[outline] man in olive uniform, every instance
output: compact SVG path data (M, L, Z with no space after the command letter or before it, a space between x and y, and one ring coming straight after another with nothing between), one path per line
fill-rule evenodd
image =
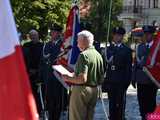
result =
M134 77L136 78L135 81L137 84L137 94L139 106L140 113L142 118L142 120L146 120L146 116L148 112L149 113L153 112L156 106L156 98L157 88L156 86L147 75L147 74L143 72L143 67L146 63L147 58L149 54L149 50L153 43L153 36L155 29L153 26L149 26L147 25L148 26L143 26L144 35L145 39L145 41L138 45L138 47L136 53L135 73L136 76Z
M57 58L57 57L61 52L61 50L60 50L63 40L62 31L62 27L56 24L55 23L51 29L51 39L48 43L44 44L43 49L43 56L41 62L41 77L44 81L46 85L46 97L47 107L49 114L49 120L58 120L60 119L60 115L63 107L62 104L63 96L65 89L61 83L58 80L53 73L52 65L56 64Z
M117 27L112 29L113 37L112 42L109 47L108 45L107 47L105 52L106 52L105 56L106 68L106 85L105 83L103 87L110 87L106 89L108 89L109 101L109 116L110 120L124 120L125 118L125 110L126 96L126 92L129 85L130 84L132 67L132 60L131 49L130 49L122 43L123 37L125 33L125 29L121 27Z
M72 77L65 75L63 77L65 81L70 83L74 84L72 88L70 100L69 109L69 120L93 120L94 112L95 105L96 105L98 90L97 86L101 84L103 80L104 71L103 68L103 60L100 54L96 50L93 45L94 37L92 33L86 30L84 30L79 33L78 34L78 46L81 51L82 51L79 56L75 67L75 75Z

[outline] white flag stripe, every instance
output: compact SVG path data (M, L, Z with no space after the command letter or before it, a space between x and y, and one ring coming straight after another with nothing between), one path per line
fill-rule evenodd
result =
M8 0L0 0L0 29L1 27L0 32L0 59L7 56L12 54L15 50L15 46L18 45L19 45L19 40L15 25L15 23L13 19L14 19L12 13L12 11L9 5L10 5L10 4Z

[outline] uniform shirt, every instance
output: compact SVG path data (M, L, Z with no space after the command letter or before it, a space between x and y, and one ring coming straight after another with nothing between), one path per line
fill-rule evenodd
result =
M136 53L136 62L135 66L136 78L137 83L144 84L150 83L151 81L149 77L148 77L146 73L144 73L143 68L143 67L146 63L149 52L149 50L152 44L153 44L151 41L151 43L147 45L147 44L142 43L138 45ZM148 46L149 48L146 47Z
M78 58L75 69L75 75L77 76L81 73L87 73L87 82L85 83L86 87L87 85L92 86L97 86L97 85L102 83L103 79L104 72L103 65L103 60L100 54L96 51L94 47L93 46L88 48L85 51L81 52Z
M55 64L56 62L57 57L60 53L61 51L60 47L61 48L62 41L59 41L59 43L48 42L45 47L44 50L44 54L48 55L47 54L49 55L48 59L49 59L50 64Z
M50 41L51 42L46 43L43 47L43 54L41 58L41 68L40 70L41 74L41 78L46 82L47 82L51 79L54 79L55 81L56 78L53 73L53 70L52 65L55 64L56 64L57 57L60 53L61 52L60 48L63 41L61 40L58 41L54 43Z
M106 53L106 66L107 64L106 69L106 79L107 79L109 83L118 84L129 84L131 80L132 66L132 54L131 49L130 49L126 46L124 44L120 44L118 48L118 46L111 45L107 48Z

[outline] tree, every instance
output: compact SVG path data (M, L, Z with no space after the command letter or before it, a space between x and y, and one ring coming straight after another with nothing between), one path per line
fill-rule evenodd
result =
M28 33L29 30L33 28L39 31L42 38L47 35L48 29L51 25L51 24L56 23L65 26L66 22L66 19L72 4L71 4L73 0L11 0L11 2L13 9L17 26L19 30L23 33ZM107 35L108 22L109 12L109 4L111 0L76 0L80 3L79 6L80 6L81 20L83 22L87 22L91 23L92 27L91 30L95 35L95 39L99 41L106 41ZM122 0L113 0L112 10L111 21L111 28L118 25L118 26L122 24L122 23L118 21L117 17L121 11L122 7Z
M17 26L18 29L23 33L29 33L27 32L31 29L35 29L39 31L42 38L43 38L47 35L48 29L53 23L56 23L60 25L64 25L66 22L66 18L68 14L68 12L71 6L71 0L11 0L11 3L13 10Z
M106 41L107 37L107 31L108 25L109 13L110 1L112 0L82 0L80 4L82 6L86 6L86 9L88 9L88 12L87 10L87 14L82 14L85 15L81 17L82 21L87 22L89 21L92 25L92 33L93 31L95 35L95 39L99 41ZM124 0L113 0L112 8L111 21L111 28L116 26L120 26L122 24L120 21L119 22L117 17L120 13L122 8L122 1ZM86 5L86 4L87 3L89 4L87 5L92 7L88 7ZM89 10L88 8L90 8Z

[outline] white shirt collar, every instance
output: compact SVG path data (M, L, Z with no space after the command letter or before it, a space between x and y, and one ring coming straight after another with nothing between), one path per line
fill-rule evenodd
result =
M117 43L119 44L115 44L115 46L119 47L123 44L121 43Z
M149 49L153 44L153 40L148 43L147 41L146 46L149 45Z

